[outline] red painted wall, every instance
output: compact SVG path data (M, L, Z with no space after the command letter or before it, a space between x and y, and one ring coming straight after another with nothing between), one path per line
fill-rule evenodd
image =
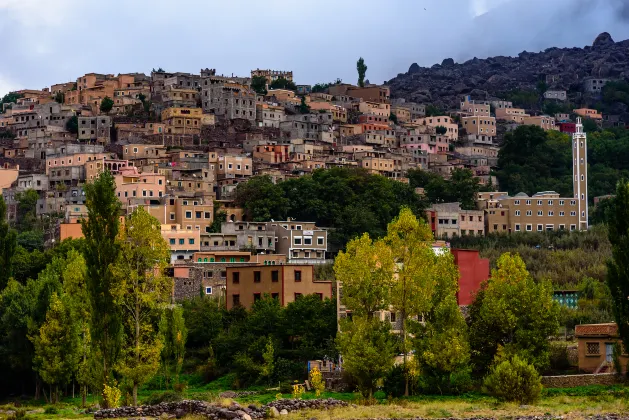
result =
M454 256L454 260L459 269L460 274L459 285L459 290L457 294L457 300L459 305L468 305L472 303L475 293L480 289L482 282L488 279L490 275L490 265L488 259L480 258L478 250L456 249L450 250Z
M561 132L566 133L576 133L576 124L574 123L560 123L558 124Z

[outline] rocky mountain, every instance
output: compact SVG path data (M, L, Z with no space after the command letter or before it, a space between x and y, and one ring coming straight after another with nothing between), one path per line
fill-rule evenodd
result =
M523 51L516 57L499 56L482 59L474 58L463 63L456 63L450 57L429 68L421 67L416 63L412 64L407 72L399 75L386 83L390 88L392 97L420 103L431 103L442 109L457 108L461 95L468 94L474 99L487 100L495 98L508 99L509 94L516 90L529 91L544 89L559 89L568 91L569 99L572 104L593 106L598 99L583 92L583 80L590 76L616 79L629 80L629 40L614 42L610 34L605 32L600 34L594 41L592 45L581 48L550 48L538 53ZM614 113L623 114L627 112L627 105L617 104Z

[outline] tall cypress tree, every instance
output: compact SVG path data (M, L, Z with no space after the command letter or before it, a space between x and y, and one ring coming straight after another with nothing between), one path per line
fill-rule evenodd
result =
M8 283L9 278L12 276L12 260L16 247L17 234L16 234L15 230L11 229L6 219L6 211L7 207L1 194L0 197L0 277L0 292L4 289Z
M117 241L119 230L119 217L121 205L115 194L115 181L110 172L105 171L92 183L86 184L85 189L88 214L87 220L82 220L82 230L86 240L85 257L87 268L86 284L91 306L92 322L91 334L95 352L102 357L103 367L103 382L107 383L111 375L113 367L120 350L122 330L122 325L120 309L112 293L116 285L116 278L113 274L111 269L119 254L119 245Z
M625 347L629 349L629 185L626 180L621 180L617 186L616 196L613 211L609 223L609 238L612 245L612 260L608 262L608 268L607 281L612 297L613 310L619 333Z

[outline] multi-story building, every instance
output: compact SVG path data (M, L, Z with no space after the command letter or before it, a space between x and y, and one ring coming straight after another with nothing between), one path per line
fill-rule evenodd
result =
M447 203L435 204L430 208L426 212L428 222L436 238L445 239L460 236L484 236L485 228L485 215L483 210L462 210L459 202Z
M277 80L282 78L289 81L293 81L293 71L280 71L267 69L265 70L257 69L255 70L251 70L251 78L256 77L265 77L268 85Z
M314 267L310 265L294 265L290 264L275 266L253 265L227 268L226 293L226 306L228 310L240 305L250 310L256 301L268 296L279 300L281 306L285 306L303 296L314 294L318 295L322 300L332 298L332 281L314 281Z
M161 224L161 235L170 247L171 255L171 264L178 260L185 260L192 259L194 253L199 252L201 244L200 231L196 230L184 229L179 225L175 224Z
M258 103L256 107L256 119L260 127L272 127L279 128L281 122L285 120L286 116L284 107L267 103Z
M267 223L267 229L274 231L277 238L276 253L286 255L288 259L289 263L307 263L314 264L326 262L327 242L327 231L323 229L317 228L314 222L299 222L292 220L287 221L271 222Z
M605 85L610 81L610 79L604 78L589 77L584 79L583 83L585 91L591 93L600 93Z
M254 122L256 118L256 94L250 87L250 82L249 78L245 83L228 78L216 76L204 77L202 81L202 93L201 97L203 112L221 116L227 119L245 119Z
M227 222L222 224L221 229L222 234L234 235L236 238L236 242L235 246L240 250L245 249L255 249L256 253L261 254L274 254L276 250L276 235L275 231L270 229L267 222Z
M337 85L333 85L328 88L328 93L333 96L346 95L353 98L359 98L365 101L390 104L390 89L386 86L380 86L370 85L372 86L359 87L346 84L339 84Z
M549 90L544 93L544 98L547 99L553 99L563 101L567 100L567 92L564 90Z
M450 140L455 141L458 139L459 134L458 129L458 125L453 121L451 117L447 116L436 116L432 117L429 117L414 119L412 123L422 126L434 127L435 129L438 127L443 127L446 129L445 133L437 133L447 136Z
M199 91L195 88L181 88L176 85L167 85L161 92L161 102L164 108L192 108L196 107L200 96Z
M114 176L116 185L116 195L122 203L123 207L132 206L136 203L136 198L152 198L157 199L164 196L166 187L165 176L160 174L152 173L139 173L136 171L126 171Z
M527 125L534 125L540 127L546 131L551 130L556 130L559 128L555 124L555 119L549 116L543 115L539 116L528 116L523 118L522 124Z
M523 123L524 118L528 116L524 109L516 108L498 108L495 110L496 120L500 120L511 121L518 123Z
M484 116L472 116L468 117L463 117L461 120L463 129L464 128L468 136L473 136L477 143L480 137L489 138L487 143L491 143L496 134L496 122L494 117Z
M213 125L215 121L213 115L204 114L200 108L167 108L161 113L162 121L165 125L165 130L167 134L177 134L200 135L202 126Z
M463 97L462 101L460 103L460 109L462 112L471 116L480 117L490 117L490 105L488 104L477 103L471 99L469 95Z
M107 144L110 142L112 125L111 117L107 116L97 116L93 117L78 117L78 137L79 141L94 142L101 144Z
M574 109L573 112L579 116L596 120L602 120L603 118L602 114L597 111L598 110L585 108L581 108L579 109Z

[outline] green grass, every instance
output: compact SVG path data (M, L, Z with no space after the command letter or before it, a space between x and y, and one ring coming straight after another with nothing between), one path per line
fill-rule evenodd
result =
M538 403L527 406L498 403L492 398L477 392L472 392L458 396L424 395L398 399L385 399L383 392L376 393L379 398L375 404L366 406L358 404L361 400L360 395L353 393L324 392L320 398L334 398L350 402L358 405L333 410L317 411L307 411L292 413L286 420L304 420L313 417L323 420L350 418L424 417L429 418L460 417L501 417L523 415L539 415L568 416L572 418L583 418L589 415L605 413L629 413L629 387L616 385L612 386L589 386L570 388L551 388L543 390L542 397ZM27 419L85 419L94 417L80 408L81 398L76 398L64 398L62 402L54 407L58 413L52 414L51 406L41 401L20 401L21 408L29 411ZM221 404L229 404L230 400L218 398L220 393L229 389L234 377L226 376L204 385L196 375L185 375L181 377L191 386L182 393L183 398L198 399ZM239 403L262 405L276 399L277 391L267 391L263 385L245 389L259 394L234 399ZM143 389L139 393L140 404L151 396L165 390ZM0 412L15 408L11 404L0 405ZM303 395L304 400L316 398L314 392L308 392ZM89 405L95 403L96 399L90 396L87 401ZM291 398L292 394L282 394L282 398ZM0 419L7 419L8 415L0 413Z

